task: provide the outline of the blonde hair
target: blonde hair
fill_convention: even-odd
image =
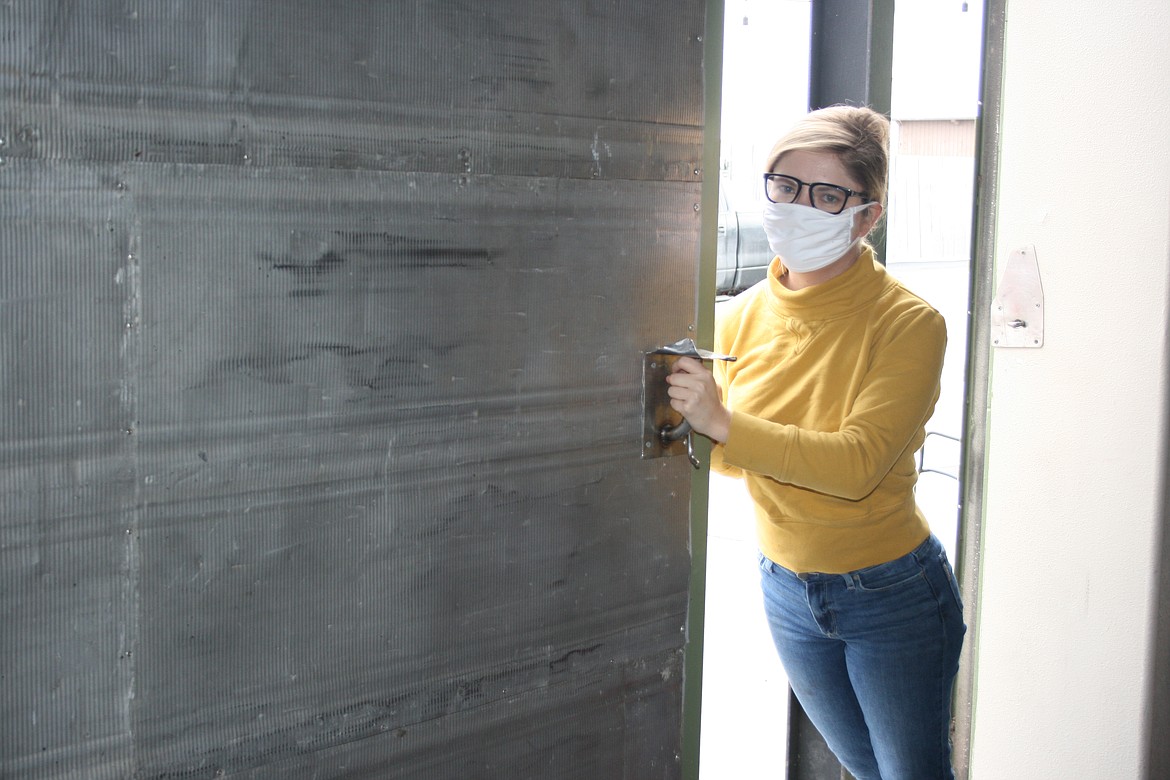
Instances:
[[[889,122],[885,116],[869,108],[839,105],[812,111],[800,119],[774,146],[768,157],[766,171],[773,172],[781,156],[787,152],[799,150],[833,154],[870,199],[883,204],[887,195],[889,152]]]

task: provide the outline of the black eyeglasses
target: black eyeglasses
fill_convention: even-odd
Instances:
[[[832,214],[840,214],[844,209],[849,197],[858,197],[868,202],[870,198],[867,194],[829,183],[821,182],[807,183],[790,176],[766,172],[764,176],[766,197],[773,203],[782,204],[795,203],[803,187],[808,186],[811,205],[819,210]]]

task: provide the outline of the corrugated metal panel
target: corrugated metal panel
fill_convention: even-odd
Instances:
[[[704,4],[494,2],[110,2],[16,0],[1,7],[3,277],[0,448],[1,772],[16,777],[357,777],[666,778],[679,776],[682,648],[687,599],[689,467],[683,459],[640,461],[640,352],[686,335],[693,320],[699,225]]]

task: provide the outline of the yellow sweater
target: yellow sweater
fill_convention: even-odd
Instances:
[[[787,290],[777,278],[784,271],[776,258],[767,279],[725,304],[716,326],[715,350],[738,357],[735,363],[716,362],[715,373],[732,416],[728,441],[713,451],[712,469],[744,478],[756,508],[758,541],[762,554],[792,571],[840,573],[890,561],[911,551],[927,537],[929,528],[913,497],[917,474],[914,456],[926,436],[924,428],[938,399],[946,336],[943,316],[887,273],[868,248],[849,270],[830,281],[798,291]]]

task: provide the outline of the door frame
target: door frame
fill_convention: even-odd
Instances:
[[[693,337],[699,345],[709,349],[713,347],[715,286],[719,210],[720,124],[722,105],[723,42],[724,38],[724,0],[707,0],[703,63],[704,81],[704,125],[702,159],[701,230],[693,330]],[[682,777],[686,780],[698,780],[702,697],[703,641],[705,618],[709,484],[709,469],[705,467],[693,471],[691,483],[690,527],[691,570],[685,648],[683,691]],[[710,440],[695,436],[696,453],[703,464],[709,463]]]

